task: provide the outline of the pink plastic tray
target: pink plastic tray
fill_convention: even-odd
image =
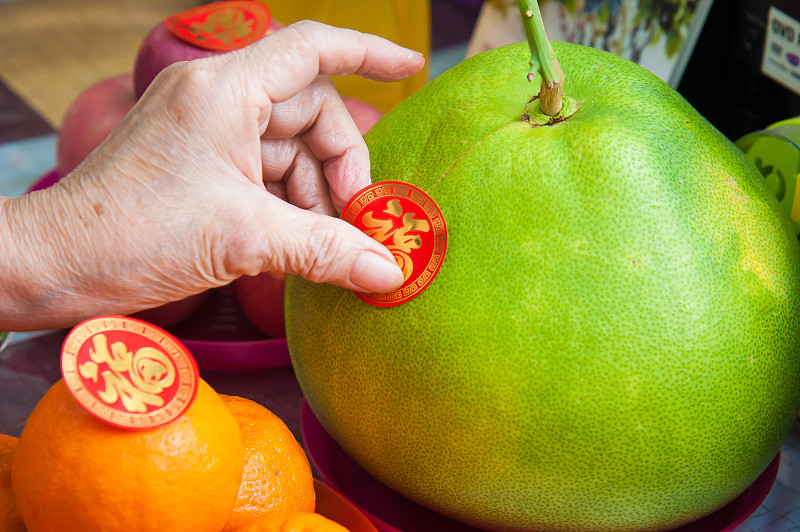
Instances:
[[[44,189],[49,187],[56,183],[60,178],[54,168],[36,180],[26,191],[26,193]]]
[[[347,497],[369,517],[380,532],[412,532],[434,530],[441,532],[478,532],[478,530],[427,509],[401,496],[376,480],[355,463],[336,443],[320,424],[307,403],[303,401],[301,413],[301,430],[304,443],[309,458],[327,483]],[[764,472],[749,488],[733,501],[716,512],[697,521],[679,528],[672,532],[733,532],[760,506],[774,484],[779,466],[779,456],[776,457]]]
[[[193,355],[200,369],[215,370],[244,370],[285,366],[291,364],[286,338],[270,339],[251,324],[239,306],[232,288],[228,286],[211,290],[201,306],[185,320],[169,330],[182,342]]]
[[[377,530],[369,519],[351,501],[329,486],[318,479],[314,479],[314,487],[316,499],[315,511],[320,514],[343,526],[350,532],[377,532]]]

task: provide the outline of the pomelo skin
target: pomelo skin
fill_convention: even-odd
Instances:
[[[520,118],[540,81],[527,82],[529,50],[525,42],[485,52],[443,74],[390,112],[367,133],[374,180],[404,180],[425,189],[442,209],[449,229],[448,253],[439,275],[422,295],[396,308],[373,308],[345,289],[292,278],[287,283],[287,336],[295,371],[310,406],[328,431],[356,461],[385,484],[428,507],[483,529],[520,531],[663,530],[694,520],[728,503],[756,479],[778,452],[800,408],[800,250],[787,220],[750,161],[665,83],[634,63],[599,50],[556,42],[552,45],[566,77],[565,94],[580,102],[580,110],[563,122],[535,128]]]

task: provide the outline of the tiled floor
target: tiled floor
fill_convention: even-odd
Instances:
[[[51,133],[45,135],[22,139],[0,144],[0,195],[7,196],[16,196],[23,193],[38,179],[53,168],[55,163],[55,135]]]

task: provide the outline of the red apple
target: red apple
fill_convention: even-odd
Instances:
[[[208,294],[206,291],[202,293],[190,296],[181,300],[169,303],[153,308],[144,310],[131,314],[130,316],[153,324],[165,329],[173,326],[188,318],[205,300]]]
[[[346,96],[342,96],[342,100],[349,112],[362,135],[366,133],[383,115],[381,111],[369,104],[360,100]]]
[[[235,293],[240,306],[251,323],[271,338],[285,338],[284,305],[284,295],[285,281],[276,279],[267,273],[263,273],[255,276],[243,276],[234,282]]]
[[[135,62],[134,74],[135,98],[139,99],[146,89],[159,72],[174,62],[185,61],[222,54],[227,52],[204,49],[185,42],[172,35],[166,28],[163,23],[159,23],[148,33],[139,48]],[[279,22],[272,20],[265,34],[273,33],[284,26]]]
[[[127,73],[103,80],[91,86],[79,95],[69,106],[56,139],[56,167],[59,176],[65,176],[71,171],[93,150],[98,146],[119,123],[135,103],[132,74]]]

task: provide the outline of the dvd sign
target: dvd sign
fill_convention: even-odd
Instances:
[[[800,95],[800,22],[773,6],[769,9],[766,38],[761,67],[763,74]]]
[[[790,42],[795,41],[795,38],[798,33],[793,24],[789,24],[777,17],[772,19],[770,26],[772,33]],[[791,19],[795,24],[798,22]]]

